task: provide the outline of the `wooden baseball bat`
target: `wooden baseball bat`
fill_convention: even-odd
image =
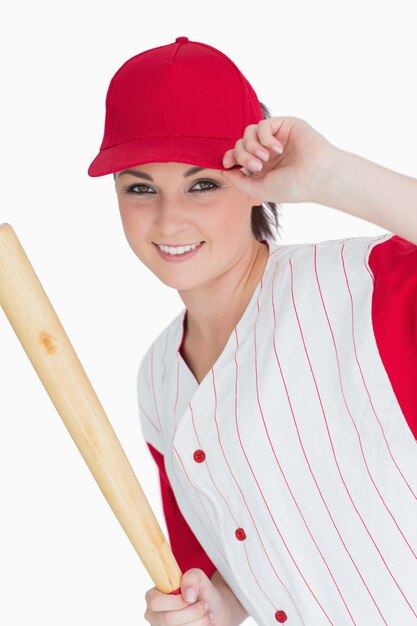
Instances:
[[[72,346],[68,337],[11,225],[3,223],[0,227],[0,303],[14,330],[47,392],[102,492],[159,591],[174,594],[179,593],[182,573],[117,437]]]

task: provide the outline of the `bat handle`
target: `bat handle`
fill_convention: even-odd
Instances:
[[[102,492],[155,584],[160,592],[177,594],[180,588],[182,573],[117,437],[103,409],[68,337],[12,227],[3,223],[0,227],[0,303],[42,383]]]

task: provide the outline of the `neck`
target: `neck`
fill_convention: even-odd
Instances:
[[[254,239],[253,244],[237,262],[228,270],[208,283],[191,290],[179,291],[180,296],[187,310],[186,334],[197,342],[205,344],[215,341],[221,341],[229,336],[231,331],[238,322],[247,306],[263,274],[268,258],[268,246]]]

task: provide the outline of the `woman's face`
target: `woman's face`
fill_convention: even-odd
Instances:
[[[219,170],[202,168],[189,164],[169,162],[165,163],[148,163],[116,173],[115,184],[123,227],[128,243],[138,258],[164,283],[178,290],[188,289],[199,286],[224,272],[241,258],[255,241],[251,229],[251,206],[262,204],[262,200],[248,196],[223,179]],[[156,244],[173,247],[204,242],[196,251],[182,257],[175,255],[162,256]]]

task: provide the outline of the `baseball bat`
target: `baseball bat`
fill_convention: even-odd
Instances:
[[[0,303],[42,383],[102,492],[159,591],[174,594],[180,593],[180,585],[182,573],[117,437],[64,329],[43,288],[15,232],[9,223],[0,225]]]

